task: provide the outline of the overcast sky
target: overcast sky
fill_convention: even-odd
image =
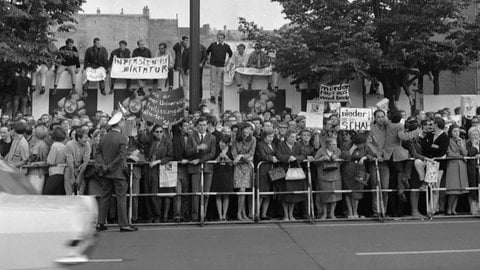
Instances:
[[[274,3],[269,0],[199,0],[201,9],[200,19],[201,25],[209,23],[212,28],[223,29],[224,24],[229,29],[238,29],[238,17],[245,17],[250,21],[254,21],[260,26],[267,30],[277,29],[287,22],[281,12],[281,7],[278,3]],[[150,18],[175,18],[177,13],[178,15],[180,28],[189,26],[189,0],[92,0],[88,0],[83,6],[84,13],[96,13],[97,6],[103,14],[119,14],[122,8],[125,14],[141,14],[144,6],[148,6],[150,10]]]

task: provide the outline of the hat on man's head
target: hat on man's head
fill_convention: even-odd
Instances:
[[[113,126],[117,124],[122,120],[123,116],[123,115],[120,111],[116,112],[108,122],[108,125]]]

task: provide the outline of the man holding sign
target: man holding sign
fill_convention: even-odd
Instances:
[[[86,80],[82,88],[84,98],[87,94],[88,87],[90,81],[98,81],[102,95],[106,95],[105,89],[105,85],[106,71],[108,67],[108,53],[105,47],[101,47],[101,43],[99,38],[94,38],[94,45],[86,50],[84,61],[84,65],[86,77]]]
[[[252,67],[258,69],[263,69],[268,67],[269,63],[269,59],[266,53],[262,51],[262,46],[259,42],[254,45],[254,50],[250,55],[247,63],[247,67]],[[266,75],[268,84],[267,89],[271,91],[273,90],[272,85],[271,87],[272,80],[272,76],[267,76]],[[249,75],[248,78],[248,90],[252,90],[251,83],[252,85],[253,75]]]

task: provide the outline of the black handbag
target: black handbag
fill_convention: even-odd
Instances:
[[[324,162],[323,165],[323,170],[326,171],[333,171],[338,169],[339,167],[338,168],[338,163],[334,161],[330,161],[328,162]]]
[[[285,170],[281,167],[273,167],[273,165],[272,164],[272,168],[267,172],[269,176],[270,180],[271,181],[273,182],[285,178],[286,174]]]
[[[362,165],[357,165],[356,176],[355,174],[354,180],[366,186],[368,185],[370,177],[370,174],[365,171],[366,170],[361,170],[360,167]]]

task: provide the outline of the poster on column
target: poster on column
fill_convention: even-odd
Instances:
[[[350,99],[349,94],[349,89],[350,85],[348,84],[331,85],[331,86],[321,84],[319,91],[319,99],[324,101],[327,102],[349,102]]]
[[[373,113],[370,108],[364,109],[366,108],[351,108],[342,107],[340,110],[340,129],[343,130],[367,131],[371,130],[371,126],[373,119]]]
[[[145,121],[149,121],[161,125],[171,125],[175,124],[183,119],[184,115],[184,97],[183,88],[178,88],[171,91],[166,92],[160,91],[155,91],[150,95],[149,99],[144,108],[142,116]]]
[[[101,81],[105,80],[106,76],[106,72],[105,68],[101,67],[95,69],[90,67],[87,67],[85,70],[88,82],[89,81],[95,82],[97,81]]]
[[[324,114],[324,103],[323,101],[315,100],[308,100],[307,103],[307,107],[306,112],[304,115],[306,119],[306,127],[309,128],[323,129]]]
[[[162,57],[148,58],[139,57],[131,58],[120,58],[114,57],[112,65],[111,74],[111,78],[138,79],[166,79],[168,76],[168,56],[160,56]]]

